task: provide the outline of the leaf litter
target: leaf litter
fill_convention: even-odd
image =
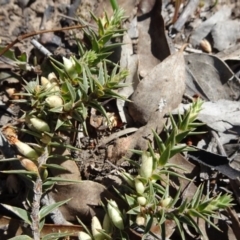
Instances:
[[[146,1],[142,0],[138,5],[138,1],[119,1],[120,5],[126,9],[128,20],[134,30],[125,34],[123,39],[127,44],[123,46],[120,59],[122,68],[127,67],[130,73],[126,81],[130,86],[122,89],[118,92],[124,95],[132,101],[130,102],[117,101],[117,104],[109,102],[106,106],[107,111],[115,111],[119,116],[125,128],[135,127],[139,129],[127,137],[121,136],[108,142],[107,151],[100,149],[95,154],[91,154],[91,146],[97,146],[96,141],[102,141],[122,128],[102,131],[92,128],[91,138],[85,139],[79,135],[77,147],[81,147],[83,151],[76,157],[81,159],[78,170],[76,163],[70,161],[65,167],[70,169],[77,168],[75,173],[68,172],[70,178],[78,180],[85,179],[94,180],[82,185],[59,185],[58,194],[53,191],[48,195],[56,201],[73,196],[75,201],[60,211],[65,214],[65,220],[72,221],[77,213],[84,218],[86,213],[96,214],[98,210],[88,206],[92,204],[97,207],[101,197],[114,193],[109,189],[105,188],[102,183],[107,182],[108,187],[112,173],[106,158],[111,162],[120,165],[125,163],[123,158],[132,156],[128,149],[147,149],[149,141],[153,141],[152,129],[156,130],[160,135],[166,122],[166,116],[181,103],[184,94],[191,98],[197,94],[206,100],[199,115],[198,119],[205,124],[205,130],[213,129],[218,135],[221,144],[226,150],[233,148],[225,157],[226,163],[239,172],[238,162],[239,156],[239,101],[239,75],[240,70],[238,49],[239,33],[239,13],[235,11],[237,4],[232,1],[228,4],[220,3],[213,7],[213,1],[206,2],[202,8],[194,9],[182,27],[177,29],[176,37],[172,39],[165,35],[174,14],[174,6],[171,1]],[[40,2],[38,0],[23,7],[10,1],[3,4],[0,17],[9,15],[13,16],[13,21],[6,17],[3,22],[11,26],[8,29],[4,28],[0,36],[3,44],[11,41],[17,36],[25,31],[18,23],[27,21],[27,31],[37,30],[41,24],[41,14],[46,14],[44,7],[45,1]],[[6,92],[6,84],[10,85],[13,77],[17,83],[22,81],[14,76],[11,72],[12,66],[0,60],[0,67],[1,71],[0,80],[1,93],[0,98],[1,107],[0,122],[2,126],[11,121],[11,115],[7,112],[12,112],[17,116],[20,110],[8,102],[12,97]],[[111,9],[107,1],[101,1],[102,4],[85,0],[77,6],[83,12],[76,12],[72,15],[71,11],[67,11],[67,7],[72,5],[67,1],[56,1],[54,6],[57,17],[53,18],[50,13],[48,19],[53,27],[59,27],[61,20],[67,20],[59,14],[64,13],[70,17],[78,15],[88,21],[89,17],[85,12],[90,9],[94,12],[101,14],[104,9]],[[182,44],[188,42],[192,45],[192,51],[201,49],[200,42],[206,38],[212,49],[212,54],[194,53],[179,52],[171,55],[170,50],[174,44]],[[61,41],[50,40],[49,45],[56,45],[50,50],[61,55],[65,55],[74,50],[70,47],[73,42],[67,32],[64,36],[56,35]],[[240,195],[238,179],[230,180],[229,191],[233,191],[238,200]],[[231,212],[230,216],[234,224],[232,228],[235,235],[231,233],[231,226],[228,232],[230,240],[238,237],[236,230],[239,223]],[[30,42],[17,45],[22,53],[27,52],[28,56],[32,56]],[[181,156],[181,165],[190,168],[189,175],[193,170],[196,162],[189,163],[186,156]],[[219,152],[217,150],[207,157],[203,159],[207,164],[214,168],[207,159],[211,156],[217,159]],[[184,193],[188,198],[195,190],[195,184],[190,191],[187,187]],[[208,134],[202,137],[207,149],[208,139]],[[8,145],[1,148],[3,153],[9,153]],[[228,181],[227,174],[218,178],[222,181]],[[181,4],[180,13],[184,13],[186,4]],[[22,75],[14,65],[13,72]],[[223,165],[224,170],[218,169],[220,173],[224,174],[226,170]],[[19,14],[21,8],[25,9],[23,15]],[[7,77],[2,73],[11,73],[11,77]],[[113,184],[122,185],[114,179]],[[167,9],[169,13],[160,15],[160,12],[164,13]],[[12,199],[12,203],[17,203],[16,199]],[[62,154],[69,156],[70,152]],[[60,176],[58,171],[54,176]],[[63,47],[62,42],[68,43]],[[47,1],[48,7],[52,4]],[[226,239],[222,234],[221,239]],[[217,188],[221,188],[220,182]],[[130,29],[129,24],[125,27]],[[87,203],[81,205],[79,202]],[[180,111],[179,107],[175,112]],[[6,166],[1,166],[2,170]],[[208,173],[211,178],[212,173]],[[100,214],[104,213],[100,209]]]

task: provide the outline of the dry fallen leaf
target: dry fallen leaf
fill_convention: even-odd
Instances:
[[[142,0],[138,7],[139,12],[138,19],[138,28],[139,32],[138,47],[137,45],[138,50],[137,53],[139,61],[139,65],[138,70],[141,77],[145,77],[152,69],[154,67],[158,64],[168,56],[169,56],[170,52],[167,40],[165,34],[165,28],[163,19],[161,15],[161,1],[153,1],[147,0],[149,1]]]
[[[181,101],[183,93],[185,89],[185,65],[182,51],[172,55],[167,58],[161,63],[152,69],[149,73],[138,85],[131,98],[131,102],[128,104],[129,112],[135,122],[145,125],[150,119],[152,123],[161,120],[164,115],[169,112],[173,109],[176,108]]]
[[[130,136],[116,141],[116,145],[113,150],[113,161],[116,161],[124,155],[132,155],[128,152],[127,154],[128,149],[133,149],[135,148],[145,150],[148,146],[148,142],[153,140],[152,128],[158,132],[161,132],[165,123],[164,116],[165,114],[170,112],[180,104],[185,88],[185,65],[183,55],[181,51],[168,57],[161,63],[156,66],[152,70],[138,85],[131,98],[132,102],[129,105],[129,112],[135,122],[137,122],[145,126],[140,128],[137,132]]]
[[[104,209],[102,207],[101,202],[106,203],[106,199],[111,199],[116,200],[119,204],[119,200],[113,195],[102,185],[96,182],[86,180],[80,183],[64,185],[55,185],[52,191],[49,193],[56,203],[57,202],[62,201],[67,199],[72,198],[68,203],[60,207],[60,210],[64,216],[65,220],[72,222],[77,222],[76,217],[80,218],[81,221],[86,222],[91,221],[92,216],[96,215],[100,219],[102,219],[105,213]]]

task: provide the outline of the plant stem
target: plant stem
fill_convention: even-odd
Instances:
[[[42,180],[40,174],[38,174],[37,177],[36,181],[34,183],[33,190],[34,194],[33,198],[31,215],[32,223],[31,227],[32,231],[33,239],[36,240],[40,240],[40,220],[41,220],[39,215],[41,196],[42,198]],[[38,160],[39,164],[39,169],[41,169],[42,164],[46,163],[46,162],[48,158],[48,151],[47,147],[45,147],[44,152],[39,158]]]
[[[32,205],[32,210],[31,214],[32,222],[32,226],[31,226],[33,237],[34,240],[40,240],[40,215],[39,217],[40,202],[42,194],[42,181],[40,176],[38,175],[36,182],[34,184],[34,189],[33,187],[34,193],[34,195]]]

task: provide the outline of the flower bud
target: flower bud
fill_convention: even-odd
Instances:
[[[56,75],[54,75],[56,74],[52,72],[48,74],[48,80],[52,83],[58,83],[58,79]]]
[[[68,59],[64,57],[63,58],[63,62],[65,71],[69,74],[70,77],[73,78],[77,77],[78,75],[75,68],[76,64],[73,58],[71,56],[70,59]]]
[[[66,71],[68,71],[74,68],[75,67],[75,63],[73,59],[70,57],[70,59],[63,57],[63,63]]]
[[[48,86],[46,85],[50,84],[50,81],[46,78],[42,76],[40,80],[42,86],[46,86],[44,85]]]
[[[125,229],[124,228],[123,220],[121,214],[115,201],[111,200],[108,203],[107,208],[109,216],[113,223],[115,227],[116,227],[121,230]]]
[[[153,160],[153,159],[149,152],[144,151],[142,154],[141,159],[142,162],[139,170],[139,175],[144,178],[148,178],[147,179],[151,177],[152,176]]]
[[[42,169],[41,176],[42,180],[45,181],[46,180],[48,176],[48,172],[47,168],[43,168],[45,169]]]
[[[102,233],[98,231],[103,229],[102,228],[102,227],[100,223],[98,218],[95,216],[92,217],[91,226],[92,234],[94,238],[94,240],[100,240],[104,239],[104,237]]]
[[[34,117],[35,118],[30,118],[30,121],[35,129],[41,132],[50,132],[50,128],[48,124],[44,121],[41,119]]]
[[[54,95],[47,97],[45,100],[46,102],[49,106],[51,108],[61,107],[63,105],[63,101],[62,98],[56,95]]]
[[[160,202],[160,206],[165,207],[167,207],[170,203],[172,200],[172,198],[171,197],[167,197],[167,198],[161,200]]]
[[[21,164],[26,170],[37,173],[38,175],[38,168],[34,162],[29,159],[25,158],[21,156],[17,156],[17,157],[19,160]]]
[[[141,182],[139,179],[135,178],[135,188],[138,194],[140,194],[140,195],[144,193],[145,188],[143,182],[142,184],[142,180]]]
[[[52,92],[60,92],[60,87],[56,84],[58,83],[52,83],[53,88],[49,91]]]
[[[146,222],[146,218],[141,214],[138,214],[136,218],[136,224],[139,226],[145,226]]]
[[[211,45],[208,40],[204,39],[202,40],[201,40],[200,44],[199,44],[201,49],[205,52],[207,53],[211,53],[212,52],[212,48]]]
[[[40,85],[36,85],[34,88],[34,90],[36,94],[40,93],[41,90]]]
[[[82,231],[81,230],[78,234],[78,239],[81,240],[92,240],[92,238],[86,233]]]
[[[39,156],[38,155],[36,151],[28,145],[27,144],[22,142],[18,140],[15,143],[16,146],[19,152],[24,156],[32,160],[37,160]]]
[[[41,85],[45,87],[45,89],[48,89],[52,87],[52,85],[48,79],[42,76],[40,80],[41,84]]]
[[[143,206],[146,205],[147,200],[145,199],[147,198],[141,196],[137,198],[138,204]]]
[[[108,234],[112,232],[112,226],[113,228],[112,223],[108,214],[109,213],[106,213],[103,220],[103,228],[106,232]]]

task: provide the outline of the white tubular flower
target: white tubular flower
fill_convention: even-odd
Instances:
[[[142,154],[141,159],[141,163],[142,161],[139,171],[139,175],[144,178],[148,178],[147,179],[151,177],[152,176],[153,166],[153,159],[150,154],[149,152],[144,151]]]
[[[63,58],[63,62],[65,71],[69,74],[69,76],[73,78],[77,77],[78,74],[77,73],[75,70],[76,63],[75,62],[73,58],[71,56],[70,59],[68,59],[64,57]]]
[[[48,79],[52,84],[54,82],[55,84],[58,80],[57,77],[54,72],[51,72],[50,74],[49,72]]]
[[[81,240],[92,240],[92,238],[86,233],[82,231],[81,230],[78,234],[78,239]]]
[[[75,63],[73,59],[71,57],[70,59],[63,57],[63,63],[66,71],[72,70],[75,66]]]
[[[143,183],[141,182],[143,181],[138,180],[140,179],[135,178],[135,188],[138,194],[142,195],[144,192],[145,188]]]
[[[94,240],[102,240],[104,239],[104,235],[100,232],[98,231],[101,230],[102,230],[102,226],[101,226],[100,222],[96,216],[94,216],[92,217],[91,226],[92,234],[94,238]]]
[[[106,213],[103,220],[103,229],[107,232],[105,233],[109,233],[108,234],[112,232],[112,228],[113,226],[110,218],[108,214],[109,213]]]
[[[39,156],[35,150],[25,143],[22,142],[18,140],[18,141],[15,142],[15,145],[20,153],[27,158],[31,159],[32,160],[37,160]]]
[[[41,132],[50,132],[50,128],[48,124],[44,121],[41,119],[34,117],[35,118],[30,118],[30,122],[31,122],[33,127],[37,130]]]
[[[167,198],[161,200],[160,205],[163,207],[167,207],[170,203],[172,200],[172,198],[171,197],[167,197]]]
[[[63,101],[62,98],[56,95],[54,95],[47,97],[45,100],[46,102],[49,106],[51,108],[59,107],[63,105]]]
[[[142,214],[138,214],[136,218],[136,224],[139,226],[145,226],[146,224],[146,219]]]
[[[125,229],[124,228],[123,220],[121,214],[117,205],[115,201],[111,200],[108,203],[107,208],[109,216],[113,223],[115,227],[116,227],[121,230]]]
[[[48,79],[42,76],[40,80],[42,86],[43,86],[47,89],[51,88],[52,85]]]
[[[140,196],[140,197],[137,198],[138,204],[143,206],[146,205],[147,201],[145,197]]]

